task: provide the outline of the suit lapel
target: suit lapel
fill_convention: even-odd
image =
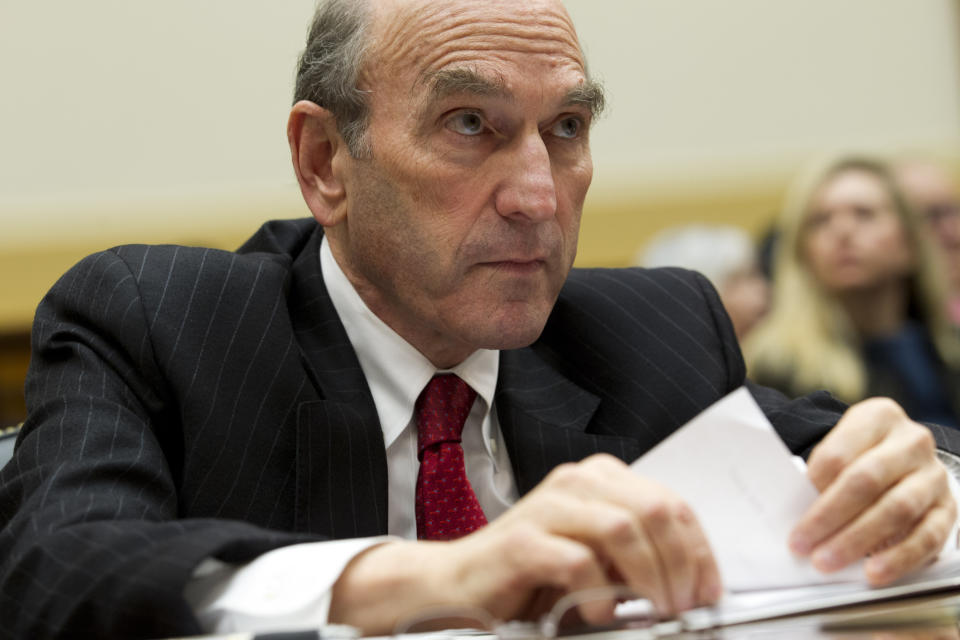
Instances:
[[[296,493],[295,529],[340,538],[379,535],[387,532],[387,481],[385,447],[374,403],[360,365],[323,282],[319,258],[322,231],[319,226],[293,264],[289,308],[304,367],[321,399],[300,403],[297,416]]]
[[[522,496],[536,486],[556,465],[580,460],[595,453],[605,452],[631,463],[640,453],[639,443],[633,438],[587,432],[587,427],[599,407],[600,399],[572,382],[548,365],[529,348],[502,352],[495,406],[519,491]]]

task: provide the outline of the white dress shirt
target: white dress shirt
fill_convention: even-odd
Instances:
[[[375,537],[294,545],[274,550],[238,567],[209,559],[199,566],[185,592],[205,631],[216,634],[237,631],[277,631],[320,627],[327,622],[331,588],[348,562],[360,552],[390,537]],[[416,539],[415,490],[419,467],[414,409],[417,396],[438,371],[427,359],[370,311],[336,262],[324,236],[319,256],[324,282],[353,347],[371,391],[383,433],[388,469],[388,532],[393,537]],[[493,405],[499,365],[499,351],[479,350],[449,371],[458,375],[478,393],[467,419],[462,438],[467,476],[488,521],[498,517],[517,500],[517,490]]]

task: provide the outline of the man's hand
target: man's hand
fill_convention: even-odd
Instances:
[[[946,471],[936,457],[933,437],[928,429],[910,420],[896,403],[888,399],[874,398],[852,406],[825,439],[815,448],[808,461],[808,475],[821,494],[791,533],[790,546],[794,552],[810,556],[814,566],[824,572],[837,570],[868,555],[865,570],[868,581],[875,586],[887,584],[934,559],[943,545],[957,515],[957,507],[949,491]]]
[[[563,594],[620,583],[653,601],[659,612],[670,613],[717,601],[722,591],[718,570],[708,542],[690,508],[669,490],[638,476],[619,460],[607,455],[597,455],[578,463],[559,466],[536,488],[500,518],[459,541],[431,543],[395,542],[371,549],[349,564],[334,588],[329,620],[358,626],[368,633],[390,632],[398,618],[429,607],[446,605],[479,607],[500,620],[531,619],[547,611]],[[580,605],[579,613],[587,622],[602,623],[612,620],[615,601],[605,598]]]

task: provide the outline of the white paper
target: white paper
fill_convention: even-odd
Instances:
[[[741,387],[707,409],[631,465],[635,472],[663,484],[678,494],[691,506],[706,534],[718,563],[725,588],[731,592],[822,584],[850,580],[863,582],[861,563],[830,574],[823,574],[813,568],[808,559],[794,556],[788,548],[789,533],[818,494],[747,389]]]
[[[682,613],[680,617],[684,629],[691,631],[825,609],[946,590],[955,591],[960,581],[960,553],[954,551],[941,556],[937,562],[925,568],[910,574],[886,587],[872,588],[862,580],[824,585],[798,587],[726,594],[715,606],[696,609]]]

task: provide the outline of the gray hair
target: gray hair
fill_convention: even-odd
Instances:
[[[370,150],[366,134],[369,113],[365,92],[358,88],[358,83],[369,44],[367,33],[369,22],[369,3],[365,0],[327,0],[319,5],[312,21],[305,49],[299,60],[296,77],[294,101],[309,100],[330,111],[333,115],[338,129],[353,157],[369,157]]]
[[[703,225],[694,224],[669,228],[658,233],[638,252],[634,262],[640,266],[649,267],[675,266],[700,271],[717,289],[721,288],[729,277],[756,264],[757,257],[756,248],[748,233],[738,227],[725,225]]]

